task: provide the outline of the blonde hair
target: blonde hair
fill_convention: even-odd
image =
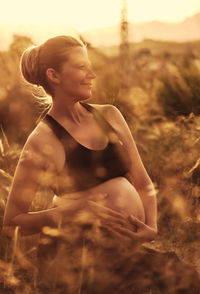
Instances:
[[[20,65],[21,72],[25,80],[30,83],[36,85],[43,87],[47,94],[53,95],[53,91],[48,82],[46,75],[46,70],[51,67],[58,71],[60,70],[62,65],[64,61],[67,61],[67,53],[70,52],[70,49],[77,46],[85,47],[86,46],[82,41],[71,36],[56,36],[56,37],[49,39],[44,43],[39,46],[32,46],[26,49],[21,56]]]

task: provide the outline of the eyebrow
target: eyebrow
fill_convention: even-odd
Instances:
[[[82,61],[74,63],[74,65],[78,65],[79,67],[80,64],[84,64],[85,65],[86,64],[90,66],[92,66],[92,62],[87,62]]]

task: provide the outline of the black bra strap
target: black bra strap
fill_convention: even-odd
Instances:
[[[116,133],[116,131],[112,126],[104,117],[96,108],[86,103],[80,102],[88,111],[92,113],[97,122],[103,129],[106,133],[112,132]],[[59,139],[60,139],[66,136],[66,134],[71,137],[71,136],[67,130],[56,120],[50,115],[48,114],[47,113],[43,120],[45,120],[47,123],[51,128]]]
[[[50,127],[58,138],[58,139],[62,139],[62,138],[67,135],[66,134],[70,135],[69,134],[66,129],[51,116],[52,115],[46,114],[45,118],[42,120],[46,120],[45,121]]]
[[[89,112],[93,113],[94,117],[96,120],[105,131],[108,132],[112,131],[112,132],[116,133],[116,131],[113,127],[105,118],[101,113],[100,111],[99,111],[94,107],[89,104],[81,102],[80,102]]]

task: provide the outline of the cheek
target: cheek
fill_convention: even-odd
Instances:
[[[76,74],[76,76],[71,76],[71,79],[70,77],[69,81],[71,85],[72,87],[73,85],[79,87],[77,86],[81,86],[81,84],[85,79],[85,74],[81,73],[80,74]]]
[[[68,75],[65,75],[67,76],[63,79],[62,84],[62,85],[64,88],[72,90],[73,89],[75,90],[76,89],[80,86],[82,79],[82,77],[80,76],[76,76],[76,77]]]
[[[86,75],[85,71],[81,70],[75,70],[70,72],[72,73],[70,75],[73,79],[78,81],[84,78]]]
[[[80,92],[80,95],[82,95],[87,92],[87,96],[88,94],[90,89],[84,86],[82,83],[85,82],[87,74],[83,71],[68,71],[63,75],[62,82],[62,86],[65,90],[73,95],[78,95]]]

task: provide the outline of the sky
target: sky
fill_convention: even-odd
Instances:
[[[73,27],[80,32],[98,28],[108,27],[117,24],[120,19],[120,13],[122,2],[122,0],[31,0],[0,0],[0,23],[3,24],[52,24],[67,24]],[[154,20],[173,22],[177,22],[196,13],[200,12],[200,0],[127,0],[128,10],[128,20],[131,22],[144,22]]]

